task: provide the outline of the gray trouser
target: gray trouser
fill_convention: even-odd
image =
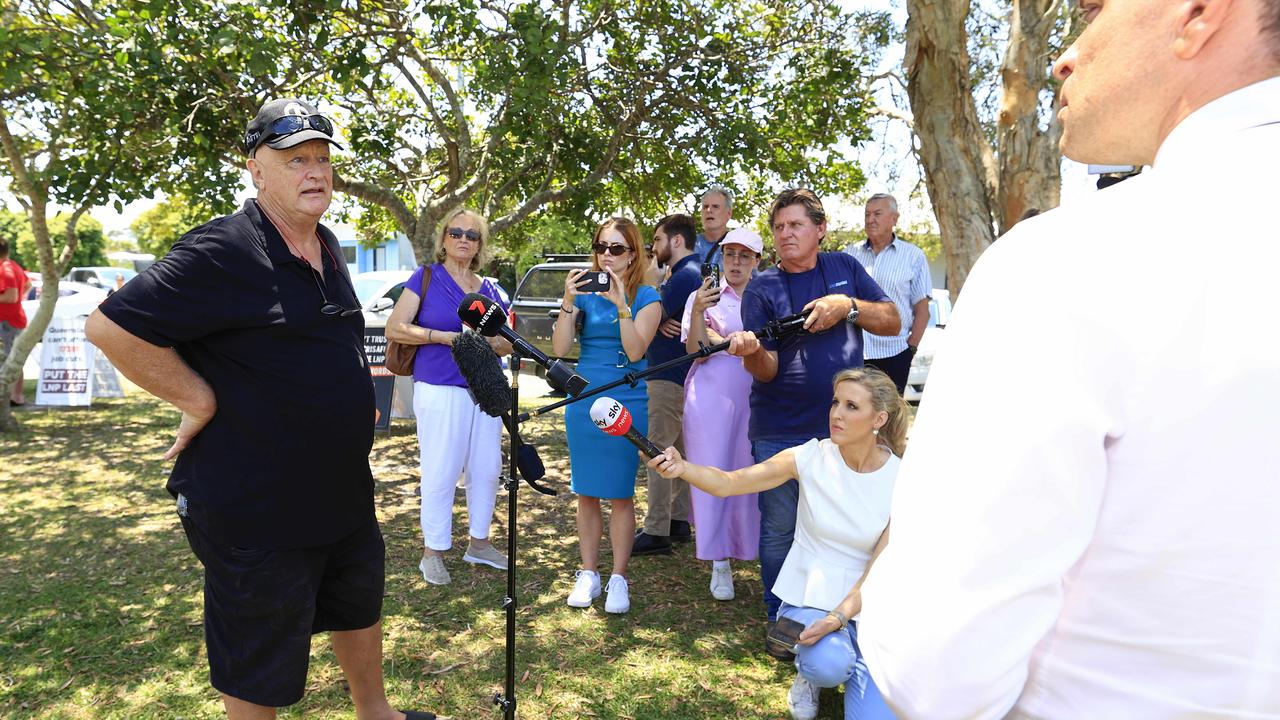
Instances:
[[[672,445],[683,454],[682,429],[684,390],[682,385],[667,380],[647,380],[649,423],[649,438],[661,449]],[[687,521],[690,509],[690,495],[688,483],[680,479],[667,479],[648,468],[648,509],[645,516],[643,531],[650,535],[665,537],[670,534],[670,524],[672,520]]]

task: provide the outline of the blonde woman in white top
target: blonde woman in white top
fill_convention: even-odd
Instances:
[[[779,615],[805,624],[796,652],[797,677],[789,694],[788,703],[794,720],[811,720],[816,716],[818,688],[845,684],[845,720],[893,718],[873,682],[858,650],[855,619],[861,608],[860,587],[880,551],[888,541],[889,510],[894,481],[905,440],[908,411],[890,378],[874,368],[855,368],[836,374],[829,418],[830,437],[785,450],[762,463],[731,472],[686,462],[673,447],[648,463],[665,477],[680,477],[696,487],[719,497],[759,492],[774,488],[794,477],[800,481],[795,539],[772,591],[784,602]]]

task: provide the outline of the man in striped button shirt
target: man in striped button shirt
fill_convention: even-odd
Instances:
[[[932,286],[928,263],[923,251],[916,246],[895,237],[894,228],[899,216],[896,200],[889,194],[875,194],[867,201],[863,223],[868,240],[852,244],[845,250],[861,263],[869,274],[893,300],[901,319],[901,330],[895,335],[882,336],[863,331],[865,364],[881,369],[895,382],[900,394],[904,391],[912,361],[929,319],[928,305]]]

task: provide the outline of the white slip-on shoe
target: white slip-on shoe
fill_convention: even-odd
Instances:
[[[788,707],[793,720],[815,720],[818,711],[819,695],[819,688],[808,681],[798,673],[788,693]]]
[[[427,582],[437,585],[448,585],[451,581],[450,576],[444,564],[441,556],[435,555],[424,555],[420,561],[419,568]]]
[[[478,548],[469,544],[467,549],[463,556],[464,561],[473,564],[484,564],[505,571],[508,567],[507,557],[491,545]]]
[[[596,571],[577,570],[575,585],[567,600],[568,606],[579,608],[586,608],[591,606],[593,600],[601,594],[601,587],[599,575]]]
[[[710,592],[716,600],[727,601],[735,599],[732,571],[728,560],[713,561],[710,585]]]
[[[609,613],[620,614],[628,612],[630,607],[629,588],[626,578],[620,575],[612,574],[607,586],[607,596],[605,604],[605,611]]]

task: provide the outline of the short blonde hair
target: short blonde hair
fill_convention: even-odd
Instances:
[[[471,272],[475,272],[489,262],[489,226],[487,220],[477,212],[466,208],[459,208],[446,215],[439,227],[435,240],[432,260],[436,263],[443,263],[446,258],[444,243],[444,238],[453,221],[458,217],[464,215],[473,219],[478,226],[480,236],[479,247],[469,266]]]

